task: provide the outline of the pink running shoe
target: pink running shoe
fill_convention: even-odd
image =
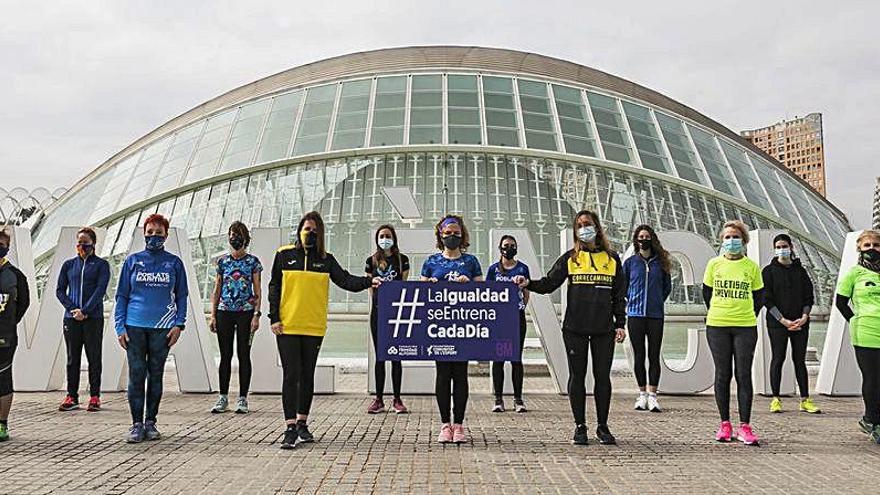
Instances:
[[[381,399],[375,398],[371,403],[367,410],[367,414],[377,414],[381,413],[385,411],[385,407],[384,403]]]
[[[406,414],[409,412],[407,408],[403,403],[401,399],[395,398],[393,401],[392,408],[396,414]]]
[[[444,423],[441,428],[438,438],[438,442],[444,444],[453,442],[453,430],[449,423]]]
[[[758,445],[759,441],[758,437],[753,433],[751,426],[747,423],[742,423],[738,429],[736,433],[736,438],[744,444],[747,445]]]
[[[730,442],[732,435],[732,426],[730,421],[722,421],[718,430],[715,437],[716,441],[721,442]]]
[[[464,428],[462,424],[455,424],[452,426],[453,436],[453,442],[457,444],[467,443],[467,437],[466,439]]]

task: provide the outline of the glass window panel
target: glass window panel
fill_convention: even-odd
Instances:
[[[756,155],[751,155],[752,161],[765,188],[779,215],[791,223],[800,228],[802,225],[794,208],[780,182],[773,166]]]
[[[769,211],[772,211],[770,204],[753,169],[747,161],[743,150],[737,148],[725,140],[719,138],[719,142],[724,153],[738,182],[741,187],[747,201],[752,204],[763,208]]]
[[[688,129],[711,182],[715,189],[730,195],[741,198],[735,182],[727,166],[715,140],[714,136],[694,126],[688,125]]]
[[[370,142],[370,146],[386,146],[399,145],[403,143],[406,99],[406,76],[395,76],[376,79],[376,91]]]
[[[107,183],[103,193],[97,200],[97,203],[88,223],[94,223],[99,220],[116,212],[117,210],[116,206],[120,199],[129,181],[143,152],[139,151],[124,160],[116,164],[113,169],[112,176]]]
[[[442,92],[442,75],[414,75],[412,79],[412,92],[410,106],[410,127],[409,144],[438,144],[442,142],[443,97]]]
[[[334,135],[331,150],[359,148],[363,146],[367,123],[369,100],[369,95],[372,84],[372,80],[361,80],[343,83],[339,106],[336,119]]]
[[[649,108],[626,101],[622,101],[623,108],[639,154],[643,167],[647,169],[668,174],[671,174],[671,169],[659,135],[650,112]]]
[[[557,113],[559,120],[560,128],[567,153],[597,157],[595,140],[590,123],[590,118],[583,102],[580,90],[564,86],[554,85],[553,89]]]
[[[232,109],[208,119],[204,133],[201,138],[194,156],[185,177],[184,183],[191,183],[205,178],[213,174],[217,167],[225,143],[229,135],[238,110]]]
[[[439,144],[442,140],[442,128],[438,127],[412,127],[410,130],[410,144]]]
[[[334,101],[338,84],[329,84],[308,89],[302,115],[294,147],[293,155],[296,156],[324,151],[326,144]]]
[[[123,209],[147,198],[152,188],[153,182],[173,140],[173,136],[166,136],[157,142],[148,146],[145,150],[128,184],[126,191],[121,198],[121,200],[116,209]]]
[[[268,98],[242,107],[241,112],[234,126],[221,163],[220,172],[226,172],[243,168],[251,164],[265,117],[271,102]]]
[[[453,144],[480,144],[482,137],[481,129],[478,127],[450,127],[449,132],[449,142]]]
[[[449,75],[447,79],[448,94],[447,99],[448,113],[447,117],[448,127],[448,138],[450,144],[482,144],[481,118],[479,105],[478,82],[476,76],[462,75]]]
[[[793,202],[801,207],[798,210],[808,232],[809,232],[823,241],[829,240],[821,223],[816,213],[810,205],[811,201],[803,187],[802,187],[786,174],[779,174]]]
[[[656,118],[671,155],[673,163],[678,173],[679,177],[703,185],[707,185],[706,181],[683,127],[683,123],[679,120],[659,112],[655,112]]]
[[[556,151],[557,149],[554,131],[553,119],[550,108],[550,104],[546,84],[524,80],[518,80],[518,85],[526,139],[526,146],[530,148]]]
[[[498,146],[520,146],[517,125],[516,108],[514,102],[512,80],[508,78],[492,76],[483,76],[483,85],[487,132],[489,145]]]
[[[257,154],[256,163],[262,163],[281,159],[286,157],[289,149],[296,119],[300,108],[302,97],[302,92],[298,91],[275,97]]]
[[[592,113],[606,159],[628,164],[633,163],[629,141],[624,121],[618,110],[616,100],[610,97],[596,93],[588,92],[587,94],[589,103],[592,108]]]
[[[518,146],[518,136],[516,130],[509,130],[497,128],[490,128],[487,130],[488,136],[488,141],[490,145],[501,146]]]

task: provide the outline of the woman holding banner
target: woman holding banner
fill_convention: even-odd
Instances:
[[[503,235],[499,244],[500,260],[490,266],[487,272],[486,281],[511,282],[518,276],[530,278],[529,269],[527,265],[516,259],[517,251],[517,241],[512,235]],[[526,324],[525,311],[529,295],[527,290],[521,290],[519,306],[519,318],[520,352],[519,359],[511,362],[513,387],[514,391],[514,405],[516,413],[523,413],[527,411],[523,401],[522,395],[524,372],[522,361],[522,355],[526,332]],[[497,361],[492,364],[493,389],[495,396],[495,404],[491,412],[504,412],[505,408],[503,399],[504,361]]]
[[[481,266],[476,257],[465,252],[469,246],[469,235],[462,218],[456,215],[447,215],[435,225],[436,248],[441,251],[427,258],[423,265],[420,280],[425,281],[436,282],[440,280],[459,283],[483,281]],[[435,394],[441,417],[442,424],[438,439],[439,443],[463,443],[467,441],[463,424],[469,393],[468,374],[468,361],[436,361],[436,370]],[[450,418],[450,396],[452,396],[452,418]]]
[[[407,280],[410,267],[408,257],[400,252],[395,229],[390,225],[382,225],[377,230],[375,236],[376,251],[366,259],[365,272],[368,277],[380,277],[382,281]],[[376,395],[367,410],[368,414],[377,414],[385,411],[385,406],[383,398],[386,379],[386,362],[376,360],[374,370],[376,386]],[[393,394],[394,398],[392,404],[393,411],[398,414],[403,414],[409,412],[401,399],[402,365],[401,361],[391,361]],[[374,348],[378,345],[378,299],[376,290],[371,290],[371,303],[370,322],[371,332]]]
[[[859,424],[863,431],[869,434],[872,441],[880,445],[880,231],[866,230],[859,235],[856,243],[859,254],[858,264],[850,269],[840,281],[837,289],[836,306],[850,325],[850,334],[857,362],[862,375],[862,392],[865,409],[865,413]]]
[[[270,310],[271,331],[275,334],[283,371],[282,403],[287,427],[281,445],[281,449],[293,449],[297,443],[311,442],[315,439],[306,425],[314,392],[314,376],[320,347],[326,332],[330,281],[346,291],[357,292],[381,284],[380,278],[354,276],[340,266],[334,257],[325,250],[324,223],[319,213],[313,211],[305,214],[299,222],[295,244],[280,247],[274,256],[268,295]]]
[[[576,426],[572,441],[576,445],[588,445],[585,413],[586,391],[585,383],[588,364],[588,351],[593,357],[594,392],[597,414],[597,427],[596,434],[600,444],[615,444],[616,440],[607,426],[612,388],[610,375],[615,345],[625,340],[626,308],[625,300],[627,283],[619,257],[611,249],[609,240],[601,226],[598,216],[593,211],[583,210],[575,216],[572,227],[574,247],[559,258],[544,278],[531,281],[521,276],[516,278],[521,287],[540,294],[549,294],[557,289],[568,279],[567,302],[562,332],[567,354],[569,371],[568,394]]]

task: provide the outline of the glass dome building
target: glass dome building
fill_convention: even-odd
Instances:
[[[138,139],[80,180],[41,215],[32,233],[39,277],[46,278],[60,226],[89,224],[108,228],[108,239],[101,252],[118,265],[126,253],[132,234],[145,216],[156,211],[170,217],[172,225],[185,228],[192,241],[198,279],[207,303],[213,281],[211,262],[225,248],[225,227],[236,219],[254,227],[293,227],[302,213],[315,209],[323,214],[328,230],[328,249],[348,268],[358,274],[371,248],[373,230],[383,222],[400,223],[382,190],[387,186],[409,187],[425,219],[412,227],[428,228],[446,212],[464,215],[473,239],[471,250],[486,264],[495,252],[488,240],[490,228],[527,228],[546,270],[560,253],[558,232],[569,227],[573,213],[585,207],[598,211],[618,250],[624,248],[635,224],[650,223],[659,230],[692,230],[717,247],[716,234],[725,219],[740,218],[753,228],[785,228],[799,241],[801,257],[815,279],[821,307],[828,309],[844,235],[851,229],[845,216],[798,177],[727,128],[683,104],[630,81],[567,61],[503,49],[437,46],[387,49],[346,55],[298,67],[241,86],[189,110]],[[331,296],[333,312],[366,312],[367,296],[334,290]],[[700,290],[681,284],[676,276],[673,302],[700,312]],[[414,270],[424,257],[414,257]]]

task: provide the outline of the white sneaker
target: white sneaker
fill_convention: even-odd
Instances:
[[[647,402],[647,394],[640,394],[635,402],[634,410],[646,410],[648,409]]]
[[[647,399],[647,409],[652,412],[662,412],[656,395],[649,395]]]

